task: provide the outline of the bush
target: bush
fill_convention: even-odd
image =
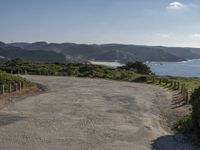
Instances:
[[[195,89],[190,98],[190,100],[192,107],[192,114],[188,115],[185,116],[180,118],[175,126],[178,131],[182,133],[188,133],[190,135],[192,142],[196,144],[198,146],[200,146],[200,87],[196,89]]]
[[[176,125],[175,126],[178,131],[182,133],[189,133],[193,130],[193,126],[192,117],[191,115],[187,115],[185,116],[184,116],[180,118],[179,119]]]
[[[141,62],[135,61],[137,62],[128,62],[125,66],[119,67],[120,69],[131,70],[136,72],[140,74],[152,74],[152,72],[149,67],[145,64]]]
[[[195,131],[199,137],[200,139],[200,87],[196,89],[195,89],[191,96],[190,100],[192,107],[192,117],[193,127]]]
[[[14,73],[19,73],[17,72],[24,73],[32,74],[45,75],[63,75],[81,77],[100,78],[117,80],[130,81],[134,80],[136,73],[132,70],[118,69],[99,65],[87,64],[71,63],[67,64],[55,63],[40,63],[30,62],[19,59],[16,59],[9,61],[0,66],[0,70],[1,69],[9,73],[11,72]]]
[[[148,77],[146,76],[140,76],[136,78],[132,81],[134,82],[143,83],[143,82],[147,82],[148,81]]]

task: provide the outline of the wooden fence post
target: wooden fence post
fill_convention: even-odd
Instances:
[[[19,82],[19,91],[21,91],[21,82]]]
[[[168,83],[168,79],[166,79],[165,82],[165,87]]]
[[[188,91],[186,88],[186,104],[189,104],[189,98],[188,95],[189,97]]]
[[[165,80],[164,78],[162,81],[162,82],[164,85],[166,81]]]
[[[182,86],[182,93],[184,93],[185,89],[184,83]]]
[[[21,88],[25,87],[24,86],[24,82],[22,80],[21,84]]]
[[[170,87],[174,86],[173,85],[173,81],[170,81]]]
[[[12,85],[13,84],[9,83],[9,93],[13,92],[12,91]]]
[[[153,84],[155,81],[155,77],[153,75],[152,80]]]
[[[183,88],[184,88],[182,83],[181,86],[181,94],[183,92]]]
[[[5,92],[5,85],[3,83],[1,86],[1,93],[4,94]]]
[[[178,91],[180,87],[180,83],[178,82],[177,82],[177,89]]]
[[[174,89],[177,89],[177,83],[178,82],[174,81]]]
[[[182,95],[184,102],[185,100],[185,89],[183,87],[181,94]]]
[[[176,88],[176,83],[177,82],[173,81],[173,88]]]
[[[159,85],[163,82],[161,81],[163,80],[159,79]]]

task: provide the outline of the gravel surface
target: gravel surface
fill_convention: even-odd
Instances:
[[[0,149],[3,150],[148,150],[152,149],[159,150],[183,150],[186,148],[193,149],[186,144],[183,146],[184,137],[173,135],[167,123],[167,118],[173,118],[174,110],[171,109],[171,105],[172,93],[162,88],[150,85],[124,82],[120,82],[104,80],[67,77],[24,76],[33,81],[44,85],[48,91],[38,95],[27,97],[0,110]]]

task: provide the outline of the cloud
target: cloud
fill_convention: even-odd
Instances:
[[[196,34],[191,34],[190,33],[189,38],[196,39],[200,39],[200,33],[194,33]]]
[[[188,7],[188,5],[175,1],[175,2],[170,3],[167,7],[168,10],[178,10],[183,9]]]
[[[163,34],[159,33],[155,35],[161,38],[169,38],[171,36],[168,34]]]

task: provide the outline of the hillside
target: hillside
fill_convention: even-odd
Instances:
[[[111,44],[95,45],[68,43],[49,43],[45,42],[25,43],[24,42],[18,43],[12,43],[6,44],[2,42],[0,44],[0,48],[2,48],[9,51],[9,56],[12,55],[10,50],[11,48],[15,50],[14,56],[18,55],[21,58],[34,60],[38,61],[38,59],[47,62],[51,61],[51,62],[55,61],[64,62],[87,62],[88,60],[101,61],[117,61],[121,63],[126,63],[129,61],[172,61],[170,62],[184,61],[190,59],[196,59],[200,58],[200,49],[172,47],[150,46],[129,45],[117,44]],[[23,51],[27,54],[22,56],[17,54],[19,51]],[[48,56],[50,55],[51,57],[46,58],[46,54]],[[36,55],[36,57],[32,58],[33,56],[32,54]],[[6,51],[2,56],[7,57],[5,55]],[[40,55],[40,57],[37,56]]]
[[[164,51],[176,56],[179,57],[186,59],[198,59],[200,54],[200,49],[196,48],[187,48],[171,47],[158,47]]]
[[[63,54],[54,52],[52,51],[45,51],[41,50],[35,51],[28,51],[18,47],[6,46],[8,47],[0,47],[0,61],[1,63],[7,61],[8,59],[21,58],[27,60],[29,60],[39,62],[60,62],[65,63],[65,56]]]

